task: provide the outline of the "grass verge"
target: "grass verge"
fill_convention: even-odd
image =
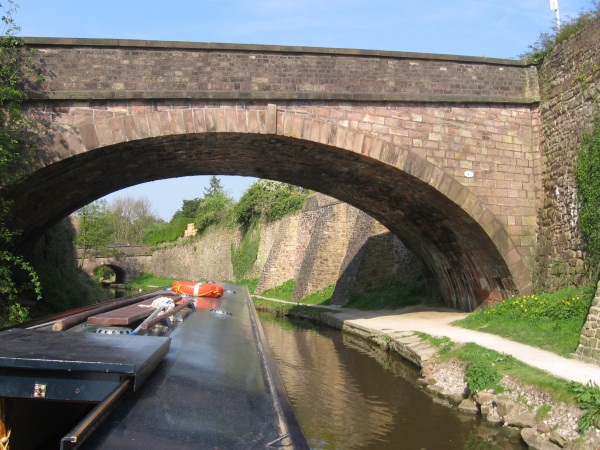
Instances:
[[[336,285],[331,285],[312,294],[302,299],[300,303],[319,305],[329,305],[332,296]]]
[[[159,276],[149,273],[144,273],[138,278],[127,283],[127,289],[133,289],[152,290],[161,287],[170,286],[173,282],[177,280],[176,278],[170,278]]]
[[[290,303],[281,303],[260,298],[253,296],[252,299],[257,310],[271,313],[278,317],[289,316],[307,318],[314,320],[318,320],[322,311],[317,308],[309,306]]]
[[[292,296],[296,286],[296,281],[292,279],[285,282],[281,285],[264,291],[261,295],[267,297],[279,299],[281,300],[292,301]]]
[[[511,298],[497,305],[470,315],[464,319],[453,323],[455,325],[505,337],[512,340],[544,349],[563,356],[567,356],[574,352],[578,346],[581,330],[584,324],[592,301],[594,297],[595,286],[571,287],[552,293],[542,293],[529,296]]]
[[[425,304],[429,306],[445,306],[432,301],[426,297],[425,286],[421,281],[408,284],[395,284],[379,287],[360,293],[351,293],[349,302],[344,306],[362,310],[399,309],[404,307]]]
[[[420,333],[421,337],[429,341],[442,350],[438,354],[439,360],[443,362],[455,358],[471,364],[478,364],[494,368],[498,373],[509,376],[522,384],[534,386],[538,389],[549,393],[555,401],[559,401],[575,404],[577,400],[570,387],[571,382],[550,375],[546,372],[528,365],[511,356],[485,348],[473,343],[468,343],[460,345],[450,345],[444,340]]]
[[[230,283],[235,284],[242,285],[247,287],[251,295],[252,294],[254,293],[259,281],[258,277],[253,279],[246,279],[238,281],[232,282]]]

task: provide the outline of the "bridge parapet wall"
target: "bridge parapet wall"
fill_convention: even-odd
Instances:
[[[537,97],[538,90],[536,69],[519,61],[475,57],[398,52],[298,47],[120,40],[25,38],[25,42],[35,51],[34,58],[47,76],[39,89],[28,93],[30,98],[59,99],[93,98],[98,99],[200,98],[229,99],[318,99],[368,101],[378,100],[395,101],[425,100],[438,101],[443,96],[449,101],[479,101],[530,102]]]

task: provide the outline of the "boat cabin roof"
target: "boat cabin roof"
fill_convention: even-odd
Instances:
[[[112,400],[118,387],[106,394],[115,405],[94,419],[93,432],[86,433],[84,441],[71,432],[62,439],[61,448],[101,449],[129,449],[167,448],[171,449],[212,448],[242,449],[279,447],[284,448],[308,448],[265,340],[247,289],[237,285],[225,285],[225,296],[217,299],[197,298],[195,310],[183,309],[170,329],[162,326],[139,335],[125,334],[102,335],[94,332],[101,326],[85,322],[65,331],[47,331],[36,329],[11,329],[0,333],[0,371],[13,377],[8,384],[22,384],[24,395],[33,396],[35,377],[44,377],[45,395],[51,397],[58,378],[64,374],[69,389],[81,392],[83,384],[80,380],[70,384],[75,374],[82,374],[78,379],[103,383],[105,376],[121,384],[118,400]],[[23,370],[28,371],[24,380],[16,383],[14,378],[23,374]],[[126,380],[133,381],[134,390],[128,387]]]

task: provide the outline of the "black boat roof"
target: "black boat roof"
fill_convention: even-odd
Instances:
[[[105,387],[99,390],[101,396],[110,397],[110,407],[86,418],[62,439],[62,448],[105,449],[144,449],[157,448],[180,449],[200,448],[239,449],[282,447],[287,448],[308,448],[265,340],[247,289],[236,285],[225,285],[225,295],[217,299],[198,299],[196,311],[184,311],[185,319],[166,332],[150,332],[163,335],[100,335],[91,332],[95,327],[87,324],[79,325],[67,331],[54,332],[37,329],[6,330],[0,333],[0,367],[6,379],[15,385],[15,377],[26,374],[25,384],[44,378],[44,394],[50,400],[53,385],[61,384],[61,391],[71,392],[75,382],[80,396],[83,388],[95,393],[94,382],[104,386],[116,377],[117,381],[108,396]],[[68,380],[57,380],[62,372]],[[80,380],[72,375],[83,372]],[[26,396],[35,389],[29,385]],[[86,430],[80,437],[76,430]]]

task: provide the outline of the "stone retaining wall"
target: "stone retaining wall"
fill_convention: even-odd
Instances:
[[[595,297],[590,308],[586,322],[582,330],[578,347],[575,355],[580,359],[597,364],[600,362],[600,284],[599,282]]]
[[[332,299],[334,304],[344,304],[353,289],[362,291],[397,282],[410,282],[421,277],[420,266],[400,241],[384,227],[366,214],[342,202],[321,194],[315,194],[308,198],[302,212],[273,223],[261,225],[258,255],[252,272],[245,277],[260,279],[255,292],[260,293],[292,279],[296,280],[296,289],[292,297],[298,300],[328,286],[337,285]],[[166,277],[220,281],[234,280],[233,269],[231,262],[231,244],[238,245],[241,238],[240,230],[219,229],[210,231],[203,236],[165,247],[154,252],[146,270]]]
[[[542,174],[543,191],[538,220],[538,240],[536,258],[535,283],[538,289],[551,291],[570,284],[578,284],[585,279],[584,260],[581,233],[578,227],[578,210],[574,166],[584,133],[591,131],[596,110],[592,94],[600,91],[600,45],[600,20],[596,20],[585,29],[558,46],[546,60],[540,69],[541,102],[540,107],[541,128]],[[588,88],[581,81],[585,77]]]

